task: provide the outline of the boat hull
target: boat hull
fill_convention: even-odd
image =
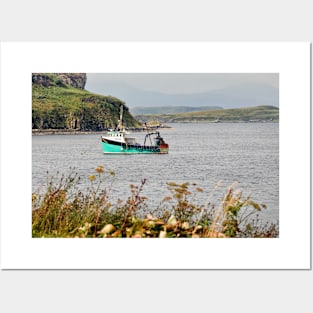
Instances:
[[[152,146],[132,145],[127,145],[123,143],[120,143],[116,144],[110,143],[106,140],[102,140],[102,149],[104,154],[167,154],[168,152],[168,145],[166,144],[158,146]]]

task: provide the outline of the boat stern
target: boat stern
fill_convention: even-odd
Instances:
[[[159,145],[160,153],[163,154],[168,154],[169,150],[169,145],[167,143],[163,143]]]

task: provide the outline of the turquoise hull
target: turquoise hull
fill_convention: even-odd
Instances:
[[[135,146],[127,146],[124,144],[119,145],[107,143],[108,142],[102,142],[102,145],[103,153],[108,154],[164,154],[168,153],[168,149],[163,149],[157,146],[143,146],[139,145]]]

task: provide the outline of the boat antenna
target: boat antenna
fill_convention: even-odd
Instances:
[[[144,123],[147,133],[149,133],[149,125],[148,127],[147,122]]]

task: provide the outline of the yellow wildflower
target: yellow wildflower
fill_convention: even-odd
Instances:
[[[104,169],[102,168],[105,168],[101,165],[100,165],[96,168],[96,172],[99,173],[104,173]]]

